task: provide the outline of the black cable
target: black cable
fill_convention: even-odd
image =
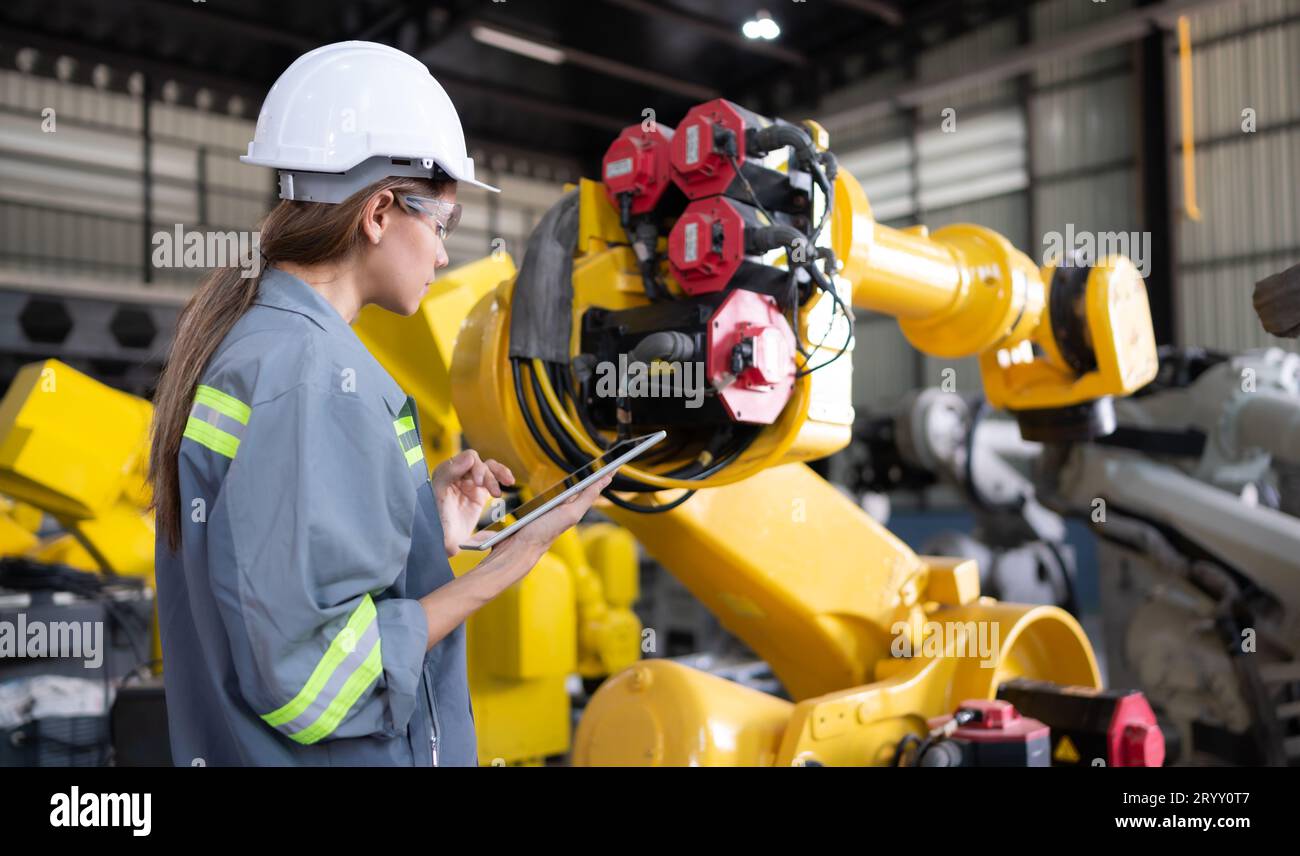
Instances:
[[[839,296],[833,284],[827,279],[825,274],[817,269],[813,260],[799,265],[809,272],[817,286],[832,295],[838,308],[849,323],[849,331],[844,344],[834,356],[819,365],[796,372],[796,377],[800,377],[825,367],[842,357],[854,340],[853,317]],[[810,171],[821,179],[817,182],[824,192],[826,203],[822,218],[809,240],[810,246],[814,244],[829,218],[832,207],[833,193],[824,173],[813,167]],[[770,212],[763,206],[747,177],[743,174],[736,156],[728,155],[729,160],[736,174],[741,180],[752,203],[768,220],[771,228],[776,226],[777,222]],[[800,353],[805,354],[798,343],[797,308],[795,322],[796,345]],[[797,267],[792,263],[791,271]],[[825,256],[819,251],[819,257]],[[805,237],[801,232],[800,237]],[[796,300],[793,305],[798,305]]]
[[[693,489],[685,491],[682,496],[666,504],[654,506],[642,505],[621,499],[613,494],[612,489],[608,488],[601,494],[613,504],[623,509],[645,514],[655,514],[670,511],[680,506],[694,495],[697,491]]]
[[[603,450],[608,449],[610,444],[602,435],[592,420],[586,404],[588,379],[584,379],[576,390],[573,385],[573,375],[571,371],[562,372],[564,383],[560,391],[563,401],[572,400],[575,404],[574,408],[585,431],[595,444]]]
[[[535,423],[529,410],[527,400],[523,392],[520,364],[523,358],[512,358],[512,372],[516,394],[526,426],[538,446],[563,470],[567,472],[579,464],[566,460],[553,450],[544,439]],[[663,506],[642,506],[619,499],[611,494],[614,485],[621,477],[616,476],[610,487],[603,492],[604,496],[617,506],[642,513],[660,513],[679,506],[695,493],[692,489],[673,502]],[[532,378],[534,391],[544,420],[553,420],[554,416],[544,405],[545,400],[540,390],[538,381],[534,374]],[[646,485],[647,490],[630,489],[626,492],[646,493],[657,490]],[[641,483],[632,482],[635,486]]]
[[[714,455],[714,463],[705,465],[697,460],[662,474],[663,477],[686,480],[697,480],[707,478],[747,450],[758,434],[756,430],[737,448],[730,450],[720,450],[709,453]],[[586,456],[569,437],[551,411],[549,405],[539,387],[536,377],[533,377],[534,391],[539,403],[539,409],[552,432],[558,430],[569,444],[561,443],[562,451],[573,454],[576,459],[575,466],[586,462]],[[654,492],[661,489],[616,475],[616,482],[633,485],[633,487],[610,488],[625,492],[636,492],[641,493]]]
[[[986,499],[981,493],[976,483],[973,472],[974,448],[974,438],[979,425],[990,410],[986,400],[980,399],[971,412],[970,424],[964,441],[965,455],[962,477],[968,498],[976,507],[992,512],[1000,512],[1019,513],[1026,503],[1023,493],[1007,503],[995,503]]]
[[[522,382],[520,364],[523,358],[511,358],[512,374],[516,396],[524,422],[535,442],[544,453],[565,472],[572,469],[573,465],[551,449],[550,445],[543,437],[533,418],[523,389]]]
[[[921,740],[916,734],[908,732],[899,742],[896,747],[891,761],[890,766],[895,767],[900,767],[908,746],[911,743],[921,744]]]
[[[855,334],[852,314],[848,311],[836,290],[832,288],[825,291],[832,299],[848,323],[848,333],[843,344],[834,356],[815,366],[797,371],[795,377],[801,377],[823,368],[834,362],[846,353],[855,340]],[[829,328],[833,320],[828,322],[827,336],[829,334]],[[824,343],[825,335],[822,340]]]
[[[688,491],[681,497],[663,506],[644,506],[626,501],[612,495],[613,490],[638,493],[655,492],[657,489],[639,482],[616,475],[603,495],[617,506],[642,513],[660,513],[679,506],[693,495],[695,491]],[[538,410],[547,426],[561,446],[562,452],[570,454],[577,453],[577,457],[581,458],[581,452],[563,430],[550,409],[540,388],[540,382],[535,372],[531,376],[534,393],[539,404]],[[570,462],[565,469],[571,468],[575,465]],[[534,439],[539,439],[539,434],[534,434]],[[517,378],[518,362],[515,362]],[[552,374],[550,365],[547,372]]]
[[[553,450],[532,417],[523,388],[521,364],[525,358],[512,358],[512,373],[516,394],[525,423],[534,440],[550,459],[567,472],[586,463],[586,456],[564,429],[553,412],[540,386],[540,380],[530,363],[530,378],[538,412],[559,447],[559,452]],[[686,480],[703,480],[729,465],[749,448],[760,432],[753,430],[733,448],[721,453],[709,464],[703,464],[698,460],[664,474],[665,477]],[[607,490],[631,493],[655,493],[662,489],[622,476],[616,476]],[[677,500],[664,506],[642,506],[620,499],[610,499],[625,509],[647,513],[655,513],[677,507],[695,492],[691,490]],[[548,377],[555,378],[554,372],[563,368],[555,364],[547,364]],[[564,383],[552,381],[552,385],[567,388]]]
[[[750,200],[757,209],[767,217],[769,223],[775,224],[776,220],[767,210],[758,197],[747,177],[743,174],[737,156],[728,154],[728,157],[731,165],[736,174],[741,180],[749,196]]]
[[[546,427],[559,446],[562,455],[569,459],[566,471],[585,465],[587,459],[585,454],[564,429],[547,402],[541,387],[540,379],[535,371],[531,371],[530,375],[533,392],[538,405],[538,411]],[[626,492],[650,492],[657,489],[621,475],[615,475],[611,483],[610,489]]]
[[[1078,616],[1080,607],[1076,582],[1072,576],[1070,567],[1065,562],[1063,553],[1054,542],[1043,540],[1045,545],[1052,554],[1062,572],[1066,589],[1066,595],[1064,607],[1068,613]]]

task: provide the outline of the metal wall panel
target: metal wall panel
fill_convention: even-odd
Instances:
[[[1274,339],[1263,332],[1250,302],[1254,282],[1300,261],[1300,61],[1300,0],[1253,0],[1210,10],[1192,17],[1195,157],[1197,203],[1202,215],[1200,222],[1179,216],[1175,246],[1178,268],[1176,328],[1181,342],[1231,350],[1274,345],[1295,350],[1295,341]],[[1181,126],[1174,127],[1173,178],[1176,193],[1182,194]],[[1177,55],[1169,57],[1170,98],[1178,100]]]
[[[1010,18],[974,30],[947,43],[922,53],[917,61],[917,72],[920,79],[957,74],[979,61],[1004,54],[1017,46],[1017,23]],[[964,109],[1008,101],[1016,97],[1017,90],[1014,80],[978,85],[962,89],[923,104],[920,109],[921,126],[939,125],[943,108],[952,107],[957,109],[959,117]]]
[[[887,317],[858,313],[860,317],[855,326],[855,341],[853,354],[853,399],[855,408],[872,410],[892,406],[906,393],[918,386],[918,354],[905,340],[895,321]]]
[[[1300,6],[1293,0],[1249,0],[1249,2],[1231,3],[1197,13],[1191,21],[1193,39],[1198,41],[1239,33],[1244,30],[1277,22],[1300,13]]]
[[[1108,0],[1100,3],[1075,0],[1048,0],[1031,4],[1030,10],[1031,30],[1035,41],[1102,22],[1108,18],[1135,5],[1133,0]],[[1095,74],[1103,70],[1127,63],[1128,46],[1118,46],[1072,59],[1047,61],[1038,67],[1033,74],[1035,86],[1044,86]]]
[[[0,76],[0,267],[140,283],[144,276],[142,104],[137,97],[5,70]],[[272,170],[248,167],[238,162],[255,128],[252,119],[156,101],[151,104],[152,233],[174,230],[252,231],[275,200],[275,176]],[[509,162],[483,166],[484,177],[505,191],[491,199],[485,191],[465,187],[458,195],[466,210],[461,226],[447,243],[453,265],[474,260],[498,247],[521,258],[528,232],[563,191],[559,180],[525,178],[503,171]],[[190,286],[201,280],[205,270],[154,268],[151,273],[156,283]],[[42,110],[54,108],[55,132],[42,132]]]

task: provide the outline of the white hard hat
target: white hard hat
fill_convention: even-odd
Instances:
[[[351,41],[322,46],[301,56],[281,74],[263,101],[253,140],[241,162],[280,170],[280,198],[337,203],[377,180],[390,176],[444,177],[499,193],[499,189],[476,180],[457,112],[446,92],[419,60],[393,47],[371,42]]]

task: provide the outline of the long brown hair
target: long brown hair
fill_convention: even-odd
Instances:
[[[180,507],[178,461],[180,445],[198,382],[217,347],[257,298],[261,276],[244,278],[236,266],[216,270],[207,276],[179,315],[174,339],[155,394],[149,472],[157,538],[164,538],[171,551],[180,546]],[[386,178],[366,187],[339,204],[281,201],[260,223],[262,269],[281,261],[307,265],[344,260],[360,248],[365,205],[373,194],[382,191],[439,197],[450,184],[417,178]]]

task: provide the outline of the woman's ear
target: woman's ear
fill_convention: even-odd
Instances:
[[[373,245],[378,245],[384,233],[391,224],[396,211],[396,203],[395,198],[391,190],[384,190],[372,195],[367,202],[363,212],[362,228],[368,242]]]

